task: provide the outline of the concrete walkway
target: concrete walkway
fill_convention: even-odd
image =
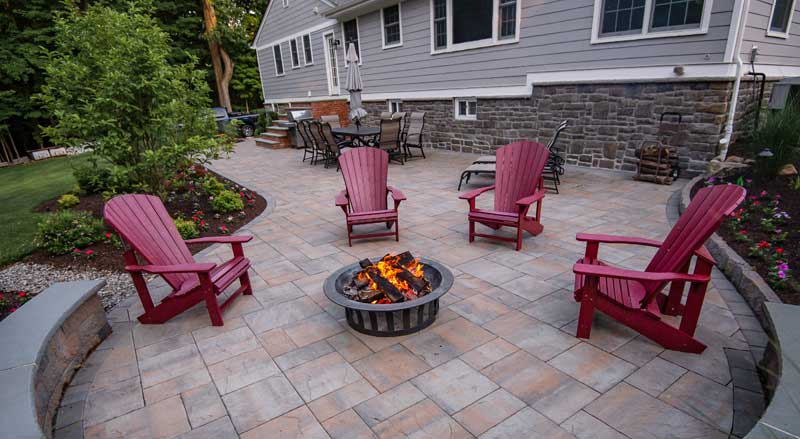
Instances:
[[[634,182],[629,175],[570,168],[559,195],[547,195],[544,204],[544,234],[525,239],[523,251],[515,252],[511,245],[478,239],[472,245],[467,242],[466,202],[457,199],[457,177],[473,156],[430,150],[428,159],[390,166],[389,181],[409,196],[400,209],[401,240],[358,241],[347,247],[343,213],[334,204],[334,195],[344,187],[340,172],[300,162],[301,151],[261,149],[250,141],[240,144],[232,158],[215,163],[214,168],[271,197],[270,211],[248,226],[255,238],[245,251],[253,262],[254,296],[241,297],[225,312],[225,327],[213,328],[202,305],[163,325],[140,325],[135,319],[142,310],[136,297],[110,312],[115,332],[86,362],[67,391],[57,419],[57,437],[231,438],[468,438],[727,438],[734,421],[734,387],[724,347],[751,365],[750,348],[725,297],[736,298],[734,288],[717,273],[708,293],[697,334],[709,347],[701,356],[666,351],[625,327],[597,314],[591,340],[575,339],[577,307],[572,298],[572,264],[584,251],[574,234],[583,231],[662,238],[669,229],[665,204],[684,181],[670,187]],[[361,335],[347,328],[342,310],[324,297],[321,284],[330,272],[360,259],[406,250],[445,263],[457,277],[454,287],[445,297],[436,324],[416,335],[385,339]],[[640,270],[653,254],[650,248],[601,246],[602,259]],[[230,249],[216,246],[202,258],[219,262]],[[165,294],[164,284],[153,282],[156,293]],[[487,180],[474,179],[468,190]],[[491,194],[481,201],[491,206]]]

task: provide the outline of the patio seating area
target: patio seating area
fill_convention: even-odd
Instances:
[[[677,217],[677,195],[686,180],[667,186],[634,181],[629,174],[571,167],[559,178],[562,163],[547,162],[559,193],[548,193],[537,208],[537,237],[525,233],[520,246],[481,238],[470,243],[472,211],[492,209],[493,196],[472,197],[469,206],[458,196],[494,182],[487,175],[473,174],[459,193],[453,180],[479,156],[429,149],[413,161],[406,146],[395,152],[404,166],[388,166],[387,188],[400,188],[402,229],[387,234],[386,221],[397,219],[397,203],[392,217],[380,217],[377,225],[359,223],[359,232],[381,237],[349,242],[352,213],[344,221],[339,195],[352,171],[345,163],[337,173],[338,149],[350,146],[325,119],[315,125],[317,133],[299,132],[327,145],[327,151],[259,148],[251,139],[240,143],[231,158],[214,162],[212,169],[266,196],[269,209],[238,233],[254,237],[241,245],[250,264],[248,285],[253,288],[220,311],[224,326],[213,326],[203,302],[162,324],[144,325],[135,320],[144,310],[136,296],[108,312],[114,332],[88,358],[66,391],[55,421],[55,437],[232,438],[599,438],[689,437],[719,439],[747,432],[763,410],[763,397],[754,370],[766,344],[761,329],[739,323],[749,310],[733,286],[714,268],[694,337],[708,347],[700,354],[669,351],[602,313],[594,313],[590,339],[576,339],[580,304],[575,302],[573,263],[585,256],[586,244],[575,239],[578,233],[623,235],[662,240]],[[344,309],[328,299],[322,289],[326,278],[344,266],[405,251],[440,262],[455,278],[451,289],[440,297],[436,322],[417,333],[394,337],[375,337],[356,332],[346,323]],[[623,268],[641,271],[656,253],[656,248],[602,244],[598,258]],[[231,245],[218,244],[195,256],[198,262],[222,263],[231,259]],[[517,230],[493,230],[478,222],[476,232],[517,242]],[[171,292],[165,281],[149,281],[148,289],[158,299]],[[235,296],[238,285],[229,283],[224,295]],[[364,154],[391,158],[392,151]],[[328,169],[306,163],[322,159]],[[397,124],[409,136],[417,132]],[[372,145],[385,151],[382,139]],[[387,213],[386,206],[367,206]]]

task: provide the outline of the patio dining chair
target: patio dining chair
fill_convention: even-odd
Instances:
[[[411,114],[406,116],[406,122],[404,131],[403,144],[405,154],[407,158],[411,158],[415,157],[410,150],[412,148],[416,148],[420,150],[422,158],[426,158],[423,147],[423,140],[422,136],[423,132],[426,112],[412,112]]]
[[[563,158],[554,147],[562,131],[568,127],[568,120],[563,120],[556,129],[552,138],[547,147],[548,151],[550,151],[550,155],[544,170],[543,175],[546,182],[551,181],[553,185],[552,187],[546,186],[547,189],[552,190],[557,194],[559,193],[558,186],[560,183],[560,175],[564,175],[564,160]]]
[[[400,140],[401,128],[401,119],[382,119],[380,123],[380,132],[376,140],[369,143],[369,146],[375,147],[385,151],[389,155],[389,159],[397,161],[401,164],[404,164],[404,155]]]
[[[328,123],[332,128],[341,128],[341,125],[340,120],[338,115],[322,115],[320,118],[320,122],[324,123]]]
[[[302,120],[297,123],[297,130],[304,143],[304,152],[302,161],[310,160],[310,164],[315,165],[319,157],[323,155],[320,147],[315,137],[312,135],[311,120]]]
[[[333,133],[331,125],[325,121],[317,124],[319,129],[325,150],[325,165],[326,169],[331,161],[335,161],[337,164],[337,170],[339,169],[338,160],[342,153],[342,149],[354,147],[352,141],[343,141],[336,138]]]

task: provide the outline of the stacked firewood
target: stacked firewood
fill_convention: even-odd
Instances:
[[[636,153],[639,160],[637,173],[634,179],[653,182],[661,184],[671,185],[677,177],[678,164],[679,160],[676,148],[662,146],[656,143],[644,144]]]
[[[343,294],[352,300],[368,303],[384,304],[401,302],[418,298],[431,292],[431,286],[429,281],[425,279],[421,264],[409,251],[393,256],[388,254],[375,264],[367,258],[358,263],[362,269],[353,276],[349,284],[342,289]]]

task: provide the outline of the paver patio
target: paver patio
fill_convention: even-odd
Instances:
[[[225,327],[212,327],[203,303],[163,325],[140,325],[135,319],[142,311],[136,297],[109,312],[115,332],[90,356],[67,390],[58,415],[56,437],[197,438],[300,438],[445,437],[630,438],[661,437],[726,438],[733,422],[733,388],[724,348],[751,351],[724,297],[735,297],[730,284],[716,271],[697,334],[710,347],[701,355],[668,352],[608,318],[597,315],[590,341],[574,338],[578,307],[572,299],[572,263],[584,252],[574,237],[580,231],[662,238],[668,230],[668,200],[684,181],[670,187],[632,181],[629,175],[570,167],[558,195],[547,194],[544,203],[543,235],[525,238],[522,252],[514,252],[512,245],[478,239],[471,245],[467,240],[467,203],[456,198],[458,173],[471,162],[471,155],[431,150],[427,159],[390,167],[389,183],[405,192],[409,200],[400,207],[401,239],[364,240],[347,247],[344,216],[333,200],[343,186],[341,173],[300,162],[298,150],[263,150],[247,140],[230,159],[216,162],[213,168],[270,197],[270,209],[242,231],[256,237],[244,250],[252,262],[253,296],[241,296],[224,313]],[[417,334],[392,338],[373,338],[349,330],[342,310],[323,295],[322,284],[328,273],[357,260],[405,250],[440,261],[451,269],[457,281],[445,297],[436,324]],[[626,267],[641,269],[648,262],[652,248],[603,246],[600,257]],[[204,260],[218,261],[230,250],[224,245],[203,253]],[[152,289],[165,295],[164,284],[154,280]],[[479,201],[491,204],[491,196]]]

